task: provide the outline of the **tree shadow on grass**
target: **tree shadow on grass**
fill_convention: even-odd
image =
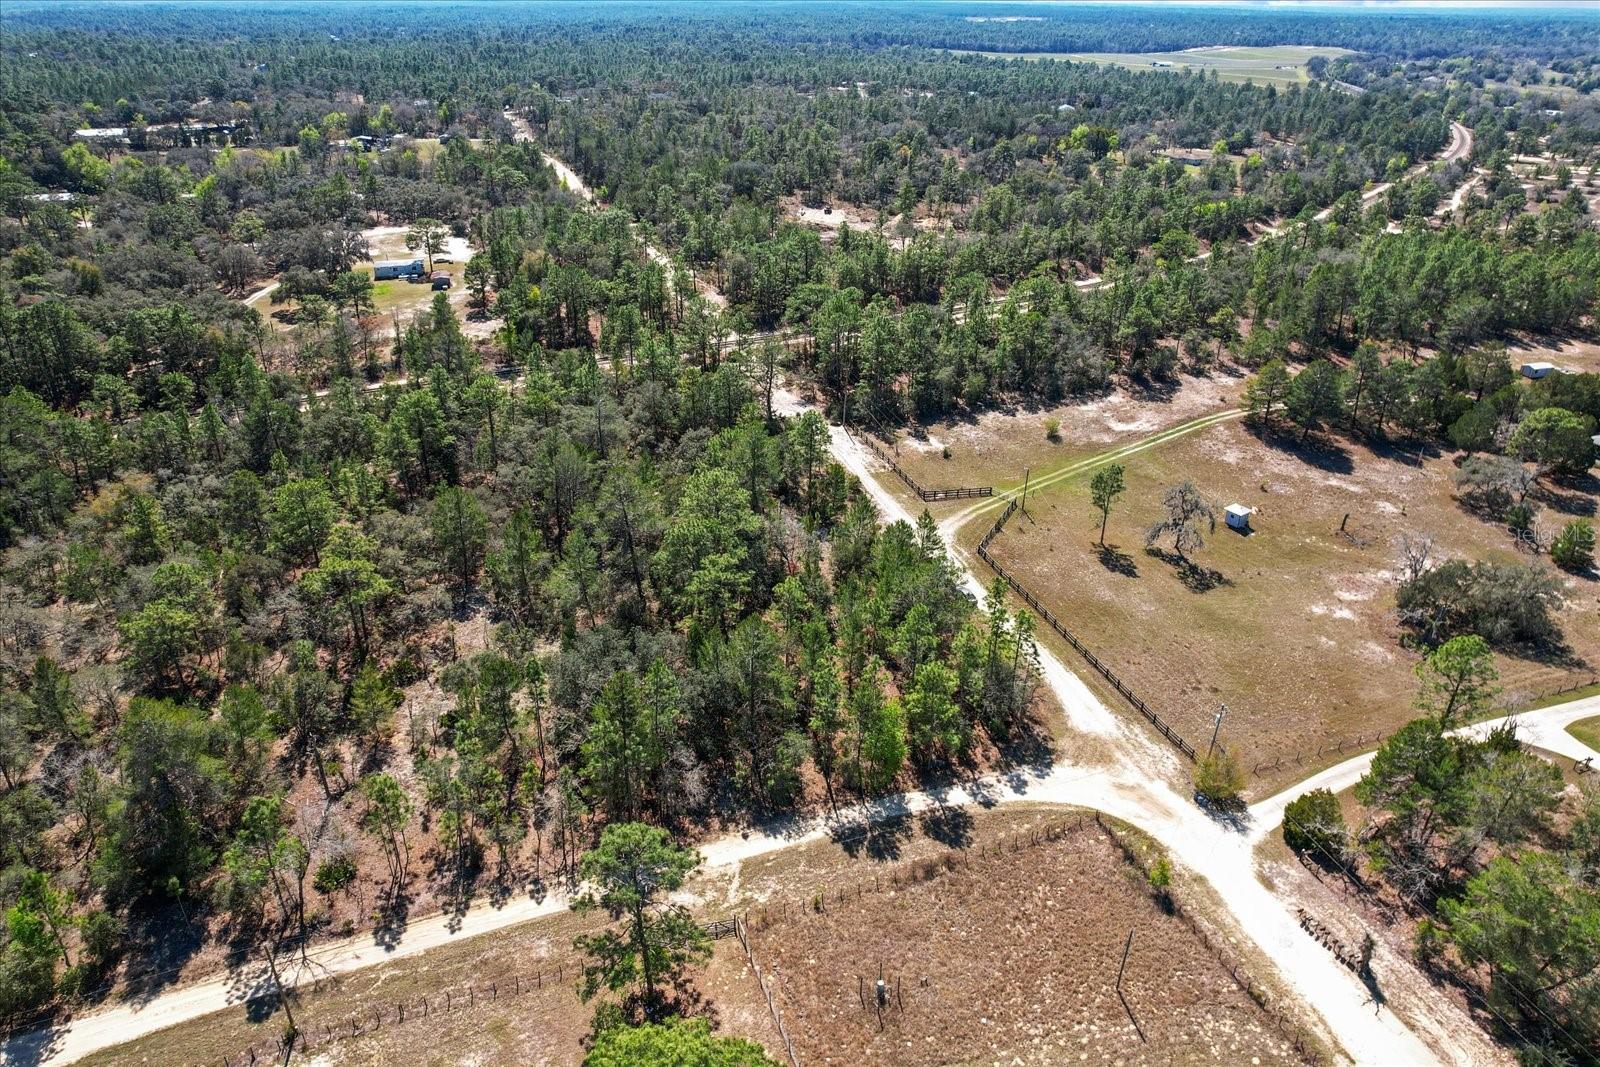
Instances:
[[[1160,560],[1173,568],[1182,584],[1191,591],[1197,593],[1205,593],[1220,587],[1231,587],[1234,583],[1221,572],[1213,568],[1204,567],[1192,560],[1156,546],[1147,546],[1145,550],[1146,554]]]
[[[1529,494],[1555,511],[1565,515],[1593,517],[1597,512],[1596,496],[1600,496],[1600,479],[1589,473],[1581,477],[1563,480],[1558,486],[1543,482]]]
[[[972,815],[965,808],[940,805],[923,812],[919,819],[921,829],[924,835],[948,847],[957,848],[966,848],[970,842],[974,821]]]
[[[858,858],[863,855],[875,861],[882,862],[899,858],[904,844],[911,838],[915,827],[910,814],[903,812],[874,821],[869,816],[836,825],[830,832],[830,837],[850,858]]]
[[[1380,434],[1367,434],[1362,437],[1367,446],[1376,457],[1414,467],[1420,467],[1426,459],[1439,457],[1442,453],[1437,444],[1421,439],[1409,437],[1393,438]]]
[[[1302,437],[1298,435],[1280,434],[1260,428],[1252,428],[1251,432],[1255,433],[1264,445],[1289,455],[1317,469],[1336,474],[1348,475],[1354,471],[1354,462],[1350,451],[1333,438],[1320,435]]]
[[[1102,566],[1113,573],[1132,578],[1137,578],[1139,572],[1133,557],[1122,551],[1115,545],[1096,546],[1097,557]]]

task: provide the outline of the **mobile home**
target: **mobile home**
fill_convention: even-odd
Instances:
[[[422,276],[424,272],[424,261],[420,258],[407,261],[390,261],[374,263],[374,280],[382,280],[400,278],[413,278]]]

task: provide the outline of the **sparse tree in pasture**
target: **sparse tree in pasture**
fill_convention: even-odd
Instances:
[[[1190,553],[1203,547],[1207,536],[1215,532],[1216,520],[1214,510],[1192,482],[1186,481],[1165,491],[1162,502],[1166,517],[1151,526],[1146,533],[1146,545],[1153,545],[1160,539],[1167,536],[1172,537],[1173,549],[1181,560],[1187,560]]]
[[[1104,548],[1106,531],[1110,511],[1115,501],[1124,491],[1124,467],[1120,464],[1111,464],[1096,472],[1091,481],[1091,498],[1096,509],[1100,511],[1102,518],[1099,539],[1100,546]]]

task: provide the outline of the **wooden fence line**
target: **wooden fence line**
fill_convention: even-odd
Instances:
[[[878,458],[882,461],[924,502],[978,498],[992,496],[994,491],[992,486],[974,487],[938,488],[932,489],[924,488],[902,469],[888,453],[877,445],[869,436],[863,434],[855,438],[860,441]]]
[[[1319,758],[1329,753],[1358,753],[1374,747],[1383,741],[1386,736],[1381,730],[1371,735],[1361,735],[1322,746],[1314,750],[1293,755],[1282,755],[1271,761],[1260,761],[1251,770],[1252,775],[1258,776],[1264,771],[1277,771],[1286,766],[1298,766]]]
[[[582,973],[575,956],[567,956],[532,972],[513,972],[484,983],[470,983],[463,989],[445,989],[442,994],[427,994],[375,1006],[339,1021],[304,1026],[291,1038],[281,1036],[249,1046],[238,1054],[220,1056],[221,1067],[243,1067],[270,1059],[281,1060],[292,1048],[307,1052],[334,1039],[348,1039],[375,1032],[385,1026],[471,1008],[480,1003],[493,1003],[502,998],[542,989],[546,982],[558,983],[566,981],[566,970]],[[739,935],[739,919],[731,918],[701,923],[701,929],[712,941]],[[310,984],[313,991],[323,983],[318,981]]]
[[[772,993],[766,981],[765,976],[755,956],[745,921],[736,919],[736,934],[762,993],[779,1036],[784,1045],[785,1051],[791,1067],[800,1067],[799,1061]]]
[[[996,522],[980,541],[976,553],[1014,591],[1064,640],[1113,686],[1117,692],[1139,712],[1190,761],[1196,760],[1196,749],[1125,683],[1112,669],[1099,658],[1024,586],[990,555],[988,548],[1018,508],[1019,500],[1013,497]]]
[[[830,903],[841,904],[859,900],[867,894],[888,891],[930,880],[942,871],[952,871],[959,867],[970,867],[973,853],[980,857],[1013,853],[1047,842],[1059,840],[1068,833],[1081,831],[1088,819],[1080,815],[1011,835],[1003,835],[977,846],[951,849],[937,855],[909,861],[873,875],[872,881],[820,890],[806,901],[795,903],[786,898],[771,899],[762,906],[759,913],[746,913],[742,920],[746,929],[763,930],[790,918],[825,912]]]
[[[1282,755],[1271,761],[1261,760],[1252,769],[1251,774],[1258,777],[1264,771],[1275,772],[1285,767],[1297,767],[1318,759],[1329,754],[1360,753],[1377,747],[1391,735],[1379,730],[1371,735],[1360,735],[1326,744],[1312,750],[1290,755]],[[1600,683],[1600,676],[1589,680],[1570,683],[1536,693],[1528,703],[1590,688]],[[1512,707],[1503,708],[1505,716],[1515,717],[1523,709]]]
[[[1257,984],[1243,965],[1239,963],[1226,946],[1213,938],[1207,928],[1194,917],[1171,892],[1165,892],[1163,899],[1172,915],[1182,921],[1246,996],[1261,1009],[1304,1061],[1311,1063],[1319,1061],[1307,1031],[1271,1000],[1265,989]],[[1095,823],[1121,851],[1126,861],[1137,869],[1148,873],[1145,863],[1116,827],[1107,823],[1097,810],[1094,815]]]
[[[830,899],[840,903],[859,899],[866,893],[894,890],[906,885],[931,880],[939,871],[971,866],[971,855],[1001,857],[1090,829],[1105,835],[1135,870],[1146,870],[1145,863],[1115,826],[1095,811],[995,838],[976,846],[901,864],[874,877],[874,882],[822,891],[807,902],[791,904],[787,899],[768,900],[757,917],[747,912],[740,923],[743,936],[795,917],[802,918],[824,911]],[[1300,1057],[1308,1063],[1318,1062],[1314,1045],[1307,1031],[1277,1004],[1219,940],[1168,893],[1172,914],[1183,922],[1241,991],[1256,1004]]]

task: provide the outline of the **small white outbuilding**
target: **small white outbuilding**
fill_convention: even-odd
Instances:
[[[1250,528],[1250,517],[1254,509],[1238,503],[1229,504],[1224,510],[1226,526],[1236,530],[1247,532]]]
[[[1521,365],[1520,372],[1524,377],[1537,380],[1546,377],[1556,369],[1552,363],[1546,362],[1528,362]]]

